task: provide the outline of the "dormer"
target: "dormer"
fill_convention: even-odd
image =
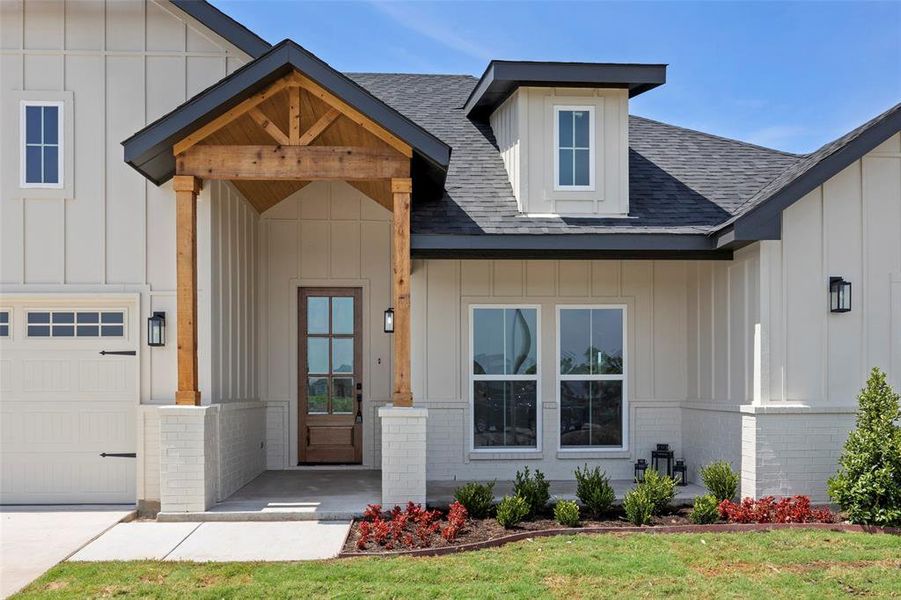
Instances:
[[[491,61],[463,108],[470,119],[490,122],[520,211],[525,214],[594,217],[620,217],[629,214],[628,167],[628,130],[629,98],[665,83],[666,65],[497,61]]]

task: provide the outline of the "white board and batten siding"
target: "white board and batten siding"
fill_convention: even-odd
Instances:
[[[175,340],[175,230],[174,197],[170,183],[157,188],[123,162],[121,141],[244,64],[250,58],[165,1],[152,0],[28,2],[11,0],[0,3],[0,180],[0,292],[4,304],[21,300],[65,309],[80,292],[113,306],[122,292],[138,294],[128,313],[133,323],[135,394],[130,398],[133,423],[138,404],[172,404],[176,384],[175,343],[151,350],[144,342],[146,317],[153,311],[166,311],[168,340]],[[234,235],[209,208],[221,195],[247,235],[243,248],[255,246],[253,218],[238,214],[234,188],[212,184],[202,192],[198,213],[200,365],[203,401],[254,399],[254,359],[236,369],[235,354],[255,347],[251,313],[225,312],[214,324],[211,294],[230,290],[221,301],[232,307],[246,282],[251,266],[234,267],[234,260],[213,260],[213,244],[223,238],[212,230],[211,219],[216,218],[217,231]],[[19,102],[30,99],[62,101],[66,116],[64,187],[60,190],[19,188]],[[143,449],[152,452],[155,412],[141,409],[137,436],[124,451],[138,451],[138,495],[154,488],[153,471],[159,463]],[[242,331],[240,346],[209,347],[213,327],[218,332]],[[6,355],[22,361],[17,350]],[[61,500],[79,501],[77,493]]]

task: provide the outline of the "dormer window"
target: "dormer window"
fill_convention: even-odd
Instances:
[[[555,190],[566,191],[593,191],[595,187],[594,134],[594,106],[555,106]]]

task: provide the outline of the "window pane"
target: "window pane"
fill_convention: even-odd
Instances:
[[[308,373],[329,373],[328,365],[329,338],[308,338],[307,343],[307,353]]]
[[[44,159],[43,166],[43,183],[59,183],[58,166],[58,147],[54,146],[45,146],[43,149],[43,155]]]
[[[353,334],[354,330],[354,297],[334,297],[332,300],[332,332],[336,334]]]
[[[53,328],[53,337],[73,337],[75,332],[73,325],[60,325],[62,326],[55,325]]]
[[[593,309],[591,323],[592,339],[592,347],[594,354],[592,365],[592,372],[596,374],[623,374],[623,311],[618,309]]]
[[[53,312],[53,320],[54,324],[70,323],[74,323],[74,313],[68,312]]]
[[[618,447],[622,445],[622,381],[562,381],[560,390],[561,400],[561,446],[607,446]]]
[[[590,117],[588,111],[573,111],[574,131],[574,146],[578,148],[589,148]]]
[[[563,186],[570,186],[574,184],[573,179],[573,150],[561,149],[559,151],[558,181],[558,185]]]
[[[29,325],[28,328],[28,337],[48,337],[50,334],[50,329],[49,325]]]
[[[123,313],[117,312],[104,312],[101,316],[102,323],[107,324],[119,324],[123,323]]]
[[[50,312],[29,312],[28,315],[28,323],[33,323],[42,324],[50,322]]]
[[[329,299],[326,297],[307,297],[307,329],[308,333],[329,333]]]
[[[9,335],[9,326],[5,324],[1,325],[0,326],[0,337],[8,337]]]
[[[353,412],[353,403],[354,387],[352,378],[341,377],[337,377],[332,379],[332,414],[349,414]]]
[[[308,414],[320,414],[328,412],[328,377],[312,377],[308,378],[307,397],[307,410]]]
[[[0,323],[8,323],[9,321],[9,312],[5,311],[0,311]]]
[[[563,148],[571,148],[573,144],[573,112],[562,110],[558,112],[558,130],[559,134],[558,147]]]
[[[590,185],[590,151],[578,149],[574,151],[575,155],[574,176],[574,185],[585,186]]]
[[[537,389],[535,381],[475,381],[474,386],[474,447],[537,447],[537,422],[536,417]]]
[[[45,106],[43,109],[43,144],[58,144],[58,107],[54,106]]]
[[[592,354],[590,337],[591,331],[590,323],[591,311],[587,309],[566,309],[560,311],[560,374],[588,374],[590,370],[590,363]]]
[[[537,331],[536,324],[538,312],[534,309],[505,309],[506,326],[505,331],[505,342],[507,374],[536,374],[537,370],[536,360],[537,354]]]
[[[27,146],[25,150],[26,154],[26,169],[25,178],[26,183],[42,183],[42,154],[40,146]]]
[[[77,315],[77,321],[79,324],[84,323],[99,323],[99,314],[96,312],[79,312]]]
[[[78,325],[76,328],[76,333],[78,337],[97,337],[99,334],[99,330],[98,326],[94,325]]]
[[[332,373],[352,373],[354,369],[354,340],[351,338],[332,338]]]
[[[124,334],[123,326],[119,325],[102,325],[101,328],[101,337],[122,337]]]
[[[26,143],[31,144],[40,144],[42,141],[42,106],[26,106],[26,121],[25,125],[26,129]]]
[[[473,374],[504,374],[504,334],[503,309],[474,309],[473,314],[473,355],[474,359]]]

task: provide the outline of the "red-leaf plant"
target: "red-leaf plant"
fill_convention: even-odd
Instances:
[[[733,523],[799,523],[822,522],[830,523],[834,521],[834,516],[828,508],[816,509],[811,509],[809,496],[783,497],[777,501],[773,496],[766,496],[756,500],[747,497],[737,504],[725,499],[718,507],[720,516]]]
[[[409,548],[430,546],[434,535],[439,533],[449,542],[454,540],[466,521],[467,514],[465,508],[456,502],[450,508],[448,515],[448,525],[442,530],[440,522],[441,512],[436,510],[430,511],[417,504],[409,502],[405,510],[398,506],[385,513],[380,505],[369,505],[364,512],[364,520],[359,524],[358,533],[357,548],[362,550],[371,542],[388,549],[400,546]]]

